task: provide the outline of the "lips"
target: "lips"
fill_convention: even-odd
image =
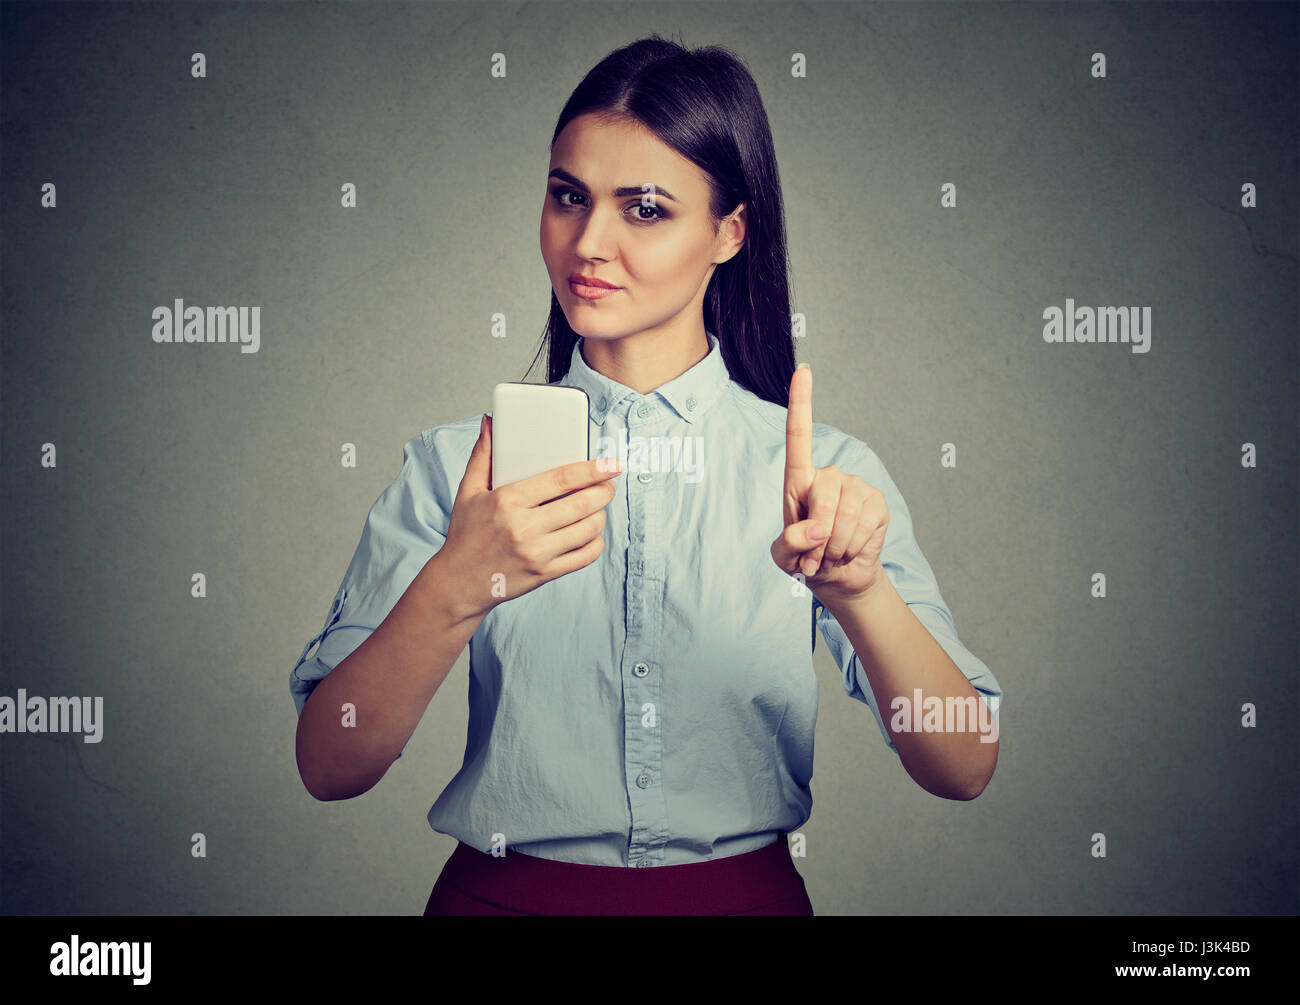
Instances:
[[[589,285],[585,285],[570,281],[569,287],[572,294],[584,301],[592,302],[608,298],[621,291],[617,288],[603,288]]]
[[[584,276],[580,274],[571,274],[568,278],[570,283],[583,286],[611,290],[620,288],[616,286],[598,278],[591,276]]]

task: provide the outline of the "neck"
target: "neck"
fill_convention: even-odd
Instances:
[[[593,370],[643,395],[669,382],[701,362],[711,349],[702,321],[696,329],[684,332],[649,330],[615,338],[583,337],[580,350],[584,362]]]

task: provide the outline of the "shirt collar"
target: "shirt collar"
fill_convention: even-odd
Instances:
[[[693,423],[724,394],[730,378],[716,335],[705,330],[711,348],[703,359],[685,372],[646,395],[641,395],[634,390],[592,369],[582,357],[581,350],[584,339],[579,336],[572,350],[569,370],[559,383],[582,388],[588,394],[590,418],[600,426],[611,410],[630,396],[635,400],[645,400],[653,403],[656,398],[662,399],[683,419]]]

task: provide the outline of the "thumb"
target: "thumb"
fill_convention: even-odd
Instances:
[[[457,498],[490,490],[491,458],[491,419],[485,413],[481,420],[479,436],[470,454],[465,472],[457,492]]]

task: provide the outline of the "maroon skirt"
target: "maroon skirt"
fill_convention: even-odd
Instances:
[[[423,915],[814,915],[803,880],[793,863],[784,834],[779,839],[756,851],[695,863],[644,868],[597,866],[557,861],[510,851],[500,859],[459,842],[434,885]]]

